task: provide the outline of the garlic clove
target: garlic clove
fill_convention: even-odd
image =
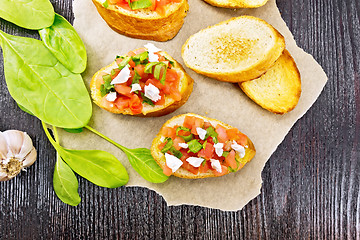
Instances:
[[[16,130],[8,130],[4,132],[3,133],[3,134],[6,140],[8,147],[8,153],[7,157],[13,157],[19,154],[20,152],[23,144],[24,136],[24,132],[23,132]]]
[[[28,134],[25,131],[23,134],[23,140],[20,152],[19,152],[14,156],[20,158],[24,156],[26,156],[34,149],[32,141]]]
[[[7,143],[5,138],[2,132],[0,130],[0,161],[4,159],[6,159],[6,158],[8,151]],[[1,179],[1,175],[0,177]]]
[[[9,130],[4,132],[0,132],[0,151],[1,155],[0,162],[0,181],[6,181],[13,178],[17,175],[26,167],[30,166],[35,162],[37,154],[32,142],[31,138],[24,132],[19,131],[15,130]]]
[[[23,167],[25,168],[30,166],[36,161],[37,155],[36,149],[33,146],[33,148],[30,152],[26,157],[23,162]]]

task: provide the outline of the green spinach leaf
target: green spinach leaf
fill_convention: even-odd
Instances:
[[[122,149],[127,156],[132,167],[146,180],[153,183],[160,183],[164,182],[169,178],[163,172],[162,168],[159,166],[153,158],[149,149],[143,148],[132,149],[128,149],[123,147]]]
[[[101,133],[87,125],[85,128],[96,134],[114,145],[123,151],[127,156],[132,167],[145,179],[150,182],[155,183],[160,183],[164,182],[169,178],[163,172],[162,168],[159,166],[152,156],[150,150],[145,148],[129,149],[115,142]]]
[[[81,201],[81,199],[78,193],[78,181],[74,173],[68,165],[63,161],[59,155],[58,153],[57,155],[57,159],[54,171],[53,180],[53,184],[54,190],[59,199],[65,203],[70,205],[73,206],[77,206]]]
[[[54,141],[49,132],[44,122],[43,123],[43,127],[46,134],[49,140],[61,157],[71,168],[75,172],[86,179],[95,184],[102,187],[113,188],[119,187],[124,185],[128,182],[129,178],[126,170],[120,162],[110,153],[98,150],[73,150],[64,148]]]
[[[49,27],[39,30],[40,36],[45,45],[62,64],[73,73],[81,73],[85,70],[87,62],[87,58],[86,51],[85,47],[81,39],[71,24],[63,17],[61,15],[55,14],[55,19],[53,24]]]
[[[54,10],[52,5],[49,0],[0,0],[0,17],[17,25],[24,28],[31,29],[35,30],[43,28],[48,27],[53,24],[54,18]]]
[[[5,77],[10,94],[15,100],[19,104],[34,114],[38,118],[47,123],[58,127],[67,128],[80,128],[87,124],[92,114],[92,103],[86,88],[80,74],[74,74],[64,67],[39,40],[28,38],[13,36],[0,31],[0,43],[3,48]]]
[[[31,114],[33,113],[21,105],[17,103],[18,107],[23,111],[33,116],[35,115],[33,114]]]
[[[64,128],[63,130],[67,131],[65,132],[74,133],[79,133],[83,132],[83,128],[79,128],[73,129]]]

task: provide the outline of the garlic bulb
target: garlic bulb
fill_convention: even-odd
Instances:
[[[11,179],[15,177],[23,168],[31,166],[35,162],[37,154],[32,142],[31,138],[24,132],[16,130],[10,130],[3,132],[0,131],[0,181],[6,181]]]

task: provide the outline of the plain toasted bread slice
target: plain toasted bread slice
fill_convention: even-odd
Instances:
[[[217,7],[230,8],[257,8],[262,6],[266,4],[268,0],[203,0],[210,4]]]
[[[239,83],[239,85],[245,94],[251,99],[263,108],[271,112],[279,114],[283,114],[294,109],[298,102],[301,94],[301,80],[299,71],[294,60],[288,51],[284,49],[284,52],[271,68],[264,74],[260,77],[251,81]]]
[[[177,3],[170,3],[165,8],[164,15],[158,13],[149,9],[129,10],[120,7],[116,5],[109,5],[106,9],[103,5],[101,0],[93,0],[94,3],[99,13],[109,26],[114,30],[119,33],[130,37],[158,41],[166,41],[172,39],[178,32],[182,26],[188,10],[188,5],[187,0],[182,0]]]
[[[227,129],[235,128],[218,120],[209,118],[192,113],[188,113],[176,116],[175,116],[166,122],[162,127],[154,140],[153,140],[151,148],[151,153],[154,158],[161,168],[165,168],[166,161],[164,153],[162,153],[158,146],[163,142],[164,138],[161,133],[164,127],[172,127],[176,125],[182,125],[186,116],[194,116],[198,118],[201,118],[211,123],[215,128],[219,123],[223,127]],[[212,170],[209,170],[205,173],[200,173],[200,172],[196,175],[192,173],[181,167],[171,175],[173,175],[177,177],[190,179],[194,179],[212,177],[217,177]],[[241,159],[237,153],[236,158],[240,165],[236,171],[240,170],[240,169],[254,157],[256,152],[255,148],[251,140],[247,137],[247,148],[245,148],[245,156]],[[225,175],[231,172],[227,172]]]
[[[141,114],[133,114],[130,109],[127,108],[122,110],[118,109],[114,104],[109,104],[104,97],[101,96],[100,86],[103,83],[102,76],[106,74],[113,69],[117,67],[116,61],[105,67],[96,72],[93,77],[90,84],[91,94],[93,100],[95,104],[104,109],[110,112],[118,114],[131,115],[145,117],[150,117],[161,116],[170,113],[174,111],[183,105],[188,99],[193,89],[193,79],[187,74],[182,66],[174,59],[170,55],[163,51],[158,53],[165,57],[169,60],[174,62],[174,65],[172,69],[176,70],[180,77],[179,85],[179,89],[181,96],[181,100],[177,101],[165,95],[165,104],[152,106],[146,103],[142,103],[143,107]]]
[[[220,23],[202,30],[189,38],[182,47],[182,56],[186,65],[193,70],[204,75],[221,81],[232,82],[242,82],[251,80],[258,77],[267,71],[275,62],[279,58],[285,47],[285,41],[283,36],[269,24],[263,20],[252,16],[241,16]]]

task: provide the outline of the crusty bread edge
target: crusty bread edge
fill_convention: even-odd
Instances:
[[[269,0],[263,0],[263,2],[259,4],[252,4],[247,3],[250,1],[239,1],[233,2],[235,1],[229,1],[226,3],[220,3],[219,1],[213,0],[203,0],[206,2],[212,5],[217,7],[228,8],[257,8],[265,5],[268,1]]]
[[[142,117],[153,117],[165,115],[174,111],[183,105],[188,99],[193,89],[194,80],[187,74],[182,66],[174,59],[170,55],[163,51],[159,53],[164,56],[168,59],[174,62],[174,66],[173,69],[175,69],[183,74],[183,76],[180,80],[179,86],[181,87],[180,91],[181,95],[181,101],[175,101],[169,97],[166,97],[166,104],[156,109],[148,111],[144,113],[137,114],[133,114],[129,109],[125,109],[122,111],[118,109],[115,111],[111,109],[107,108],[100,103],[102,99],[100,89],[97,89],[96,84],[96,80],[99,76],[102,73],[113,66],[114,62],[107,66],[102,68],[97,72],[93,76],[90,84],[91,94],[94,103],[100,107],[110,112],[118,114],[130,115]]]
[[[172,124],[174,121],[183,119],[187,116],[194,116],[209,121],[209,122],[219,124],[227,129],[233,128],[233,127],[218,120],[202,116],[192,113],[189,113],[175,116],[167,121],[162,127],[157,135],[154,139],[152,143],[151,149],[151,153],[158,165],[163,168],[165,164],[166,160],[165,159],[165,155],[157,148],[161,142],[162,135],[161,134],[163,128]],[[205,173],[200,173],[200,172],[196,175],[180,167],[173,175],[173,176],[190,179],[195,179],[211,177],[218,177],[210,170]],[[239,170],[248,162],[255,156],[256,151],[254,145],[251,140],[247,137],[248,143],[248,148],[246,148],[246,153],[245,157],[239,160],[241,163],[238,170]],[[226,175],[230,173],[224,174]]]
[[[266,110],[267,110],[273,113],[282,115],[293,110],[297,105],[301,95],[301,80],[300,71],[299,71],[295,61],[289,52],[285,49],[283,52],[283,57],[287,58],[286,62],[288,63],[286,64],[291,64],[295,74],[296,74],[296,77],[295,77],[298,82],[300,86],[300,90],[296,92],[296,96],[294,97],[298,100],[295,103],[282,111],[278,111],[272,108],[270,108],[266,105],[264,105],[259,102],[258,102],[256,98],[250,94],[248,94],[248,92],[246,88],[243,83],[238,83],[238,84],[244,93],[252,100],[260,106]],[[256,81],[256,79],[255,79],[251,81]],[[263,73],[266,74],[266,73],[267,72]]]
[[[130,37],[158,41],[166,41],[174,38],[181,28],[184,22],[185,17],[189,8],[187,0],[182,0],[177,6],[177,7],[170,11],[166,11],[165,16],[152,17],[154,16],[145,17],[135,13],[129,13],[126,11],[121,11],[112,6],[106,8],[97,0],[92,0],[98,11],[101,16],[109,26],[115,31],[119,33]]]
[[[208,27],[199,31],[198,33],[207,29],[209,29],[215,26],[222,25],[234,20],[241,18],[252,18],[256,20],[260,21],[267,25],[273,32],[277,40],[272,48],[268,53],[267,57],[263,59],[247,69],[243,71],[239,72],[207,72],[194,66],[190,66],[187,60],[184,56],[184,52],[187,45],[190,40],[196,33],[188,38],[182,47],[182,57],[186,66],[198,73],[215,79],[220,81],[237,83],[240,82],[249,81],[256,78],[260,76],[268,70],[275,62],[280,56],[285,48],[285,40],[283,36],[271,25],[265,21],[259,18],[251,16],[245,15],[244,16],[236,17],[230,19]]]

